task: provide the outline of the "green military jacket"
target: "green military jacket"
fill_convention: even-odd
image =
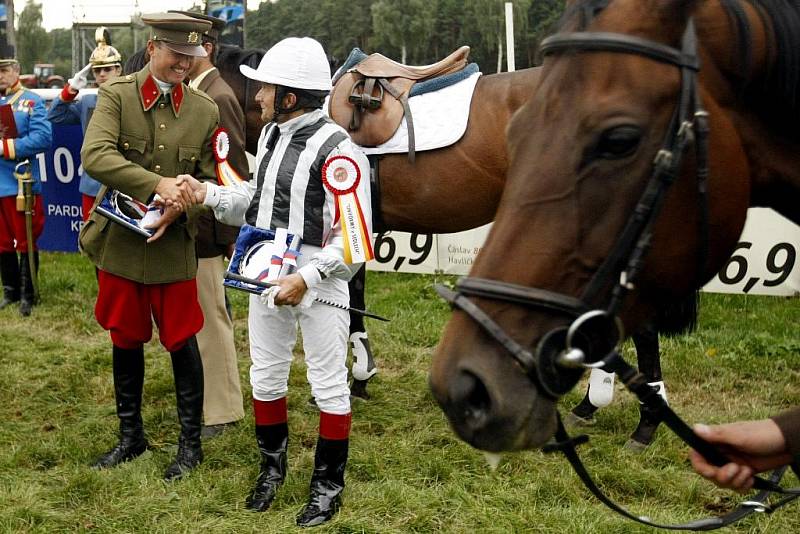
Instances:
[[[86,172],[104,185],[97,196],[96,205],[110,187],[145,203],[149,202],[161,177],[175,177],[179,174],[190,174],[200,179],[214,179],[215,162],[210,141],[220,121],[217,106],[208,96],[183,84],[175,86],[169,96],[162,95],[147,66],[137,73],[108,81],[100,87],[96,109],[86,131],[81,152],[82,163]],[[191,279],[196,276],[197,263],[194,240],[194,216],[182,217],[175,221],[157,241],[147,245],[145,238],[93,211],[80,233],[79,242],[81,250],[99,269],[144,284],[166,283]]]

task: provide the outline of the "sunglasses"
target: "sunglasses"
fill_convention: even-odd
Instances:
[[[115,70],[117,67],[113,66],[106,66],[104,67],[93,67],[92,70],[95,73],[107,72],[111,72]]]

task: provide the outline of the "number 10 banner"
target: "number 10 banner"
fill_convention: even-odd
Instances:
[[[800,227],[770,209],[762,208],[751,208],[741,237],[732,256],[719,272],[703,289],[707,292],[791,296],[800,294],[800,268],[797,261],[797,252],[800,245]],[[389,232],[376,235],[374,245],[375,259],[368,264],[369,270],[429,274],[444,274],[467,275],[488,234],[490,224],[480,228],[462,233],[436,235]]]

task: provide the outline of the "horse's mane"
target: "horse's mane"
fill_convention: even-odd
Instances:
[[[145,47],[130,56],[125,62],[123,68],[123,75],[133,74],[141,70],[149,61],[149,56]]]
[[[800,121],[800,2],[792,0],[720,0],[729,22],[733,27],[738,40],[732,51],[732,62],[739,70],[735,73],[738,92],[759,115],[773,127],[782,132],[791,135],[796,132]],[[767,52],[772,62],[766,75],[756,80],[751,79],[752,61],[752,29],[743,6],[744,1],[754,6],[770,37]],[[558,23],[559,31],[584,31],[595,16],[609,5],[610,0],[583,0],[573,4],[565,12]]]
[[[795,137],[800,119],[800,2],[786,0],[746,0],[755,7],[771,38],[768,42],[768,55],[773,60],[765,77],[752,81],[744,87],[744,96],[772,126]],[[723,0],[722,5],[737,30],[740,54],[741,74],[744,80],[749,79],[750,60],[748,51],[752,49],[749,23],[741,4],[745,0]]]
[[[243,64],[255,68],[260,60],[264,56],[264,51],[260,49],[243,49],[237,46],[228,44],[220,44],[218,51],[218,55],[216,63],[219,69],[238,70],[238,66]]]

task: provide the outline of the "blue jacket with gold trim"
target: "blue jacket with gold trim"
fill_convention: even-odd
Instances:
[[[40,193],[41,189],[39,165],[36,155],[49,149],[52,143],[52,130],[51,125],[47,118],[47,110],[43,99],[17,82],[14,86],[8,89],[5,95],[0,96],[0,106],[11,104],[17,131],[16,137],[12,138],[3,137],[0,141],[2,148],[0,160],[0,197],[9,196],[16,196],[18,189],[18,184],[14,174],[15,167],[21,161],[29,158],[31,165],[31,170],[34,180],[34,193]]]

